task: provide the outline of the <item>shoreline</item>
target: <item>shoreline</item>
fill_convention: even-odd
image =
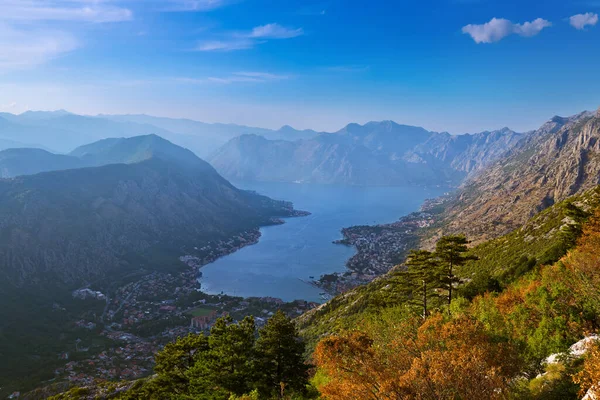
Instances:
[[[289,215],[277,217],[271,217],[269,223],[240,233],[228,240],[222,240],[218,242],[210,243],[201,248],[193,248],[197,252],[204,252],[204,255],[194,255],[190,254],[179,257],[179,260],[191,268],[195,273],[195,279],[198,284],[198,290],[205,294],[209,294],[202,291],[201,281],[202,275],[201,269],[206,266],[213,263],[222,258],[232,254],[246,247],[258,244],[262,235],[261,229],[266,227],[282,225],[286,223],[285,219],[292,218],[298,218],[313,215],[308,211],[291,209]]]
[[[419,210],[399,218],[396,222],[383,224],[351,226],[341,230],[343,238],[333,241],[334,244],[353,247],[357,253],[345,263],[347,271],[343,273],[324,274],[315,282],[318,287],[333,295],[339,294],[361,285],[367,284],[403,262],[410,250],[418,246],[421,231],[435,224],[436,220],[437,210],[446,200],[447,196],[443,195],[436,198],[424,200]]]

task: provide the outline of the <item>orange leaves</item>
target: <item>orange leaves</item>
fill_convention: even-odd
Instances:
[[[582,370],[573,376],[573,381],[581,386],[581,390],[580,394],[583,396],[589,389],[595,397],[596,396],[600,395],[600,345],[596,342],[591,342],[588,347],[588,352],[586,355]]]
[[[600,287],[600,208],[595,213],[584,226],[582,235],[578,241],[577,248],[568,255],[564,261],[569,268],[578,273],[596,288]]]
[[[315,355],[316,364],[330,378],[329,382],[319,388],[326,399],[332,400],[353,399],[461,399],[499,398],[508,385],[508,381],[517,371],[516,357],[509,345],[494,343],[486,334],[481,324],[472,318],[464,317],[446,322],[440,314],[429,317],[420,327],[414,320],[407,320],[404,328],[397,331],[397,337],[391,332],[354,332],[325,339],[318,345]]]

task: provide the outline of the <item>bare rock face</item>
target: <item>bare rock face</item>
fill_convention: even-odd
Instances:
[[[309,140],[301,140],[293,142],[278,140],[269,140],[256,135],[245,135],[231,140],[211,156],[210,163],[224,176],[231,179],[247,179],[261,181],[275,181],[371,185],[401,185],[408,184],[431,185],[458,185],[469,175],[496,160],[517,143],[524,136],[507,128],[497,131],[455,136],[445,133],[429,132],[422,128],[400,125],[390,121],[368,123],[364,125],[350,124],[336,133],[322,134]]]
[[[446,231],[463,233],[480,241],[499,236],[519,227],[532,215],[572,195],[577,194],[600,184],[600,117],[597,113],[586,112],[567,118],[555,117],[546,123],[539,129],[531,133],[508,153],[506,157],[488,167],[464,184],[446,212],[444,218]]]

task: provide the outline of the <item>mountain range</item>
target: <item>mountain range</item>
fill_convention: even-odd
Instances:
[[[78,115],[62,110],[49,112],[39,111],[30,111],[17,115],[6,113],[0,113],[0,149],[11,147],[39,147],[66,154],[79,146],[102,139],[114,137],[130,137],[142,135],[155,134],[193,151],[201,157],[206,157],[229,140],[243,134],[253,133],[274,139],[288,139],[292,140],[314,136],[318,133],[310,130],[299,131],[286,125],[278,130],[273,130],[229,124],[211,124],[185,119],[176,119],[155,117],[144,115],[109,115],[87,116]]]
[[[123,139],[107,139],[79,148],[70,155],[56,155],[37,149],[13,149],[0,152],[0,163],[10,162],[19,173],[49,171],[0,181],[0,234],[3,239],[0,245],[1,273],[4,282],[19,286],[51,281],[63,284],[76,285],[131,266],[128,257],[134,253],[138,258],[161,249],[180,251],[187,246],[197,246],[211,241],[229,238],[241,232],[269,223],[272,217],[290,215],[290,203],[274,201],[254,193],[239,190],[223,178],[207,163],[191,152],[154,135]]]
[[[257,135],[244,135],[231,140],[212,155],[208,160],[225,177],[235,180],[274,181],[362,185],[403,185],[408,184],[431,185],[458,185],[468,176],[496,160],[519,142],[523,135],[506,128],[497,131],[455,136],[445,133],[430,132],[422,128],[397,124],[391,121],[369,122],[364,125],[350,124],[338,132],[318,135],[312,138],[293,141],[270,140]]]

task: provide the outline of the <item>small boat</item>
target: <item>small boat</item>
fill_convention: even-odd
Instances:
[[[309,276],[309,279],[314,279],[314,276]]]

